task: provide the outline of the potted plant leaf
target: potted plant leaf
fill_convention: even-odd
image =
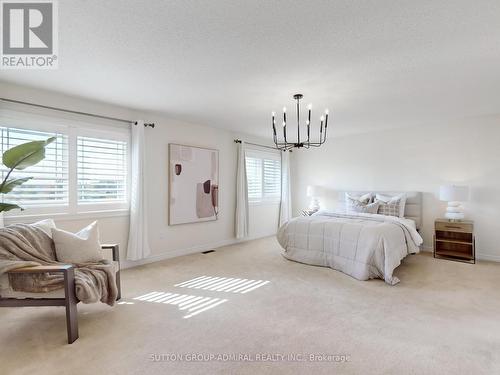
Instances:
[[[4,152],[2,158],[3,165],[7,168],[7,172],[0,186],[0,194],[2,194],[2,199],[0,203],[0,213],[16,209],[24,210],[23,208],[16,204],[4,202],[3,195],[10,193],[15,188],[21,185],[33,177],[9,178],[11,174],[14,170],[23,170],[40,162],[45,158],[45,147],[54,141],[57,137],[52,137],[45,140],[28,142],[14,147]]]

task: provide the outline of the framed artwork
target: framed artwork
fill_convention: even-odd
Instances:
[[[219,211],[219,150],[175,144],[169,144],[169,225],[183,224],[217,220]]]

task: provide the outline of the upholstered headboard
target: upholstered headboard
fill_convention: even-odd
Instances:
[[[414,220],[416,224],[416,228],[419,229],[422,227],[422,193],[420,192],[384,191],[371,191],[372,193],[377,194],[375,193],[390,195],[395,195],[405,193],[407,197],[405,208],[405,216],[406,218]],[[365,194],[371,192],[369,191],[347,191],[347,192],[360,195]],[[345,196],[345,191],[341,191],[338,196],[339,200],[343,200]]]

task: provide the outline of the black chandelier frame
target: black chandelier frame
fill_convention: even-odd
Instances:
[[[311,120],[312,108],[309,104],[308,111],[308,117],[306,121],[307,138],[305,141],[301,141],[300,123],[300,100],[304,98],[302,94],[296,94],[292,97],[296,101],[297,123],[297,142],[287,142],[287,124],[286,107],[283,108],[283,139],[281,142],[277,134],[276,125],[275,112],[272,112],[272,118],[273,140],[276,148],[283,151],[287,151],[296,148],[304,148],[308,149],[312,147],[319,147],[325,143],[327,138],[327,132],[329,112],[326,108],[325,113],[320,119],[319,141],[315,142],[311,142]]]

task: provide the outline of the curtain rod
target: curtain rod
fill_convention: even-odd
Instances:
[[[137,125],[137,121],[135,121],[106,116],[100,115],[84,112],[71,110],[55,107],[43,105],[27,102],[10,99],[4,98],[0,98],[0,101],[8,102],[12,103],[32,106],[40,108],[48,109],[62,112],[86,116],[103,119],[110,120]],[[156,124],[152,123],[145,123],[144,126],[154,128]]]
[[[280,150],[275,147],[264,145],[259,144],[255,143],[247,142],[245,141],[246,144],[257,146],[265,148],[268,148],[273,150],[280,151]],[[242,140],[240,139],[234,139],[234,142],[237,143],[242,143]],[[290,152],[292,152],[291,149]]]

